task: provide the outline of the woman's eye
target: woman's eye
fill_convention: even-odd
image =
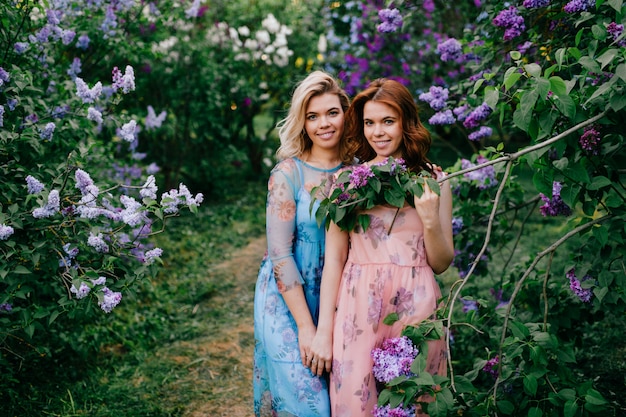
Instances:
[[[314,115],[309,115],[307,118],[307,120],[311,120],[311,121],[316,119],[316,116]]]

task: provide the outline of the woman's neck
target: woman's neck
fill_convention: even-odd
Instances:
[[[336,150],[328,150],[316,148],[314,147],[304,153],[301,157],[302,160],[308,164],[321,169],[331,169],[336,167],[342,162]]]

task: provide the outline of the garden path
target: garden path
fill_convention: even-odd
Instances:
[[[214,333],[203,338],[190,341],[203,359],[196,368],[190,364],[189,369],[203,376],[202,383],[208,385],[202,390],[207,394],[191,402],[184,413],[184,417],[246,417],[253,416],[252,371],[252,363],[254,343],[253,330],[253,310],[254,288],[261,259],[266,249],[266,240],[264,234],[237,251],[225,261],[211,268],[211,274],[231,280],[233,286],[227,291],[221,292],[210,299],[208,303],[216,308],[226,308],[227,320],[220,320]]]

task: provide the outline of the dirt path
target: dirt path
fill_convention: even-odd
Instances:
[[[223,325],[215,329],[214,334],[187,342],[195,349],[198,357],[197,364],[188,364],[187,368],[206,384],[205,395],[195,402],[190,403],[183,415],[187,417],[246,417],[253,416],[252,401],[252,362],[254,342],[253,331],[253,310],[254,286],[260,262],[266,247],[266,240],[264,236],[251,242],[245,247],[233,254],[231,258],[213,268],[210,274],[233,282],[233,287],[228,291],[215,296],[208,302],[214,306],[227,306],[228,318],[220,321]]]

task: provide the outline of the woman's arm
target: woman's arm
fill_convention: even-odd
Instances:
[[[414,199],[416,209],[424,226],[424,240],[428,262],[435,274],[439,274],[445,271],[450,265],[454,257],[454,249],[452,229],[452,196],[449,181],[443,181],[440,185],[440,196],[433,192],[425,183],[423,196]]]
[[[320,310],[316,335],[311,345],[311,355],[316,359],[316,363],[311,363],[311,357],[307,364],[315,374],[320,375],[325,371],[330,372],[332,365],[332,351],[334,319],[338,292],[342,274],[348,256],[349,238],[348,232],[342,230],[335,224],[331,222],[326,235],[325,258],[320,291]]]
[[[315,333],[315,326],[306,299],[303,288],[303,279],[298,268],[294,255],[293,243],[296,231],[296,204],[295,193],[298,185],[296,181],[297,169],[292,160],[286,160],[279,163],[272,172],[268,185],[268,194],[266,212],[266,231],[268,243],[268,254],[273,266],[274,276],[279,290],[297,325],[299,346],[302,363],[305,364],[305,360]]]

